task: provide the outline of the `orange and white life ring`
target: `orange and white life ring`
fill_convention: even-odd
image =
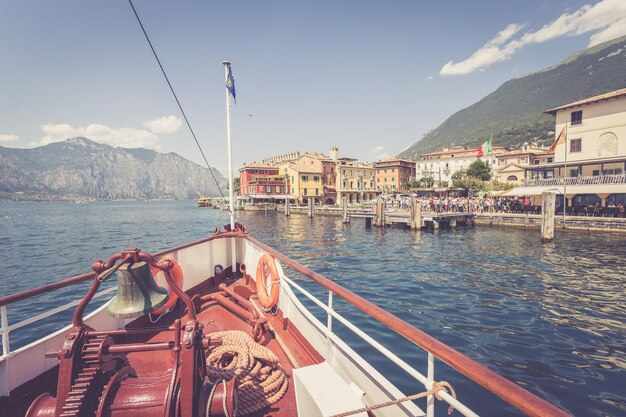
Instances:
[[[269,310],[276,306],[278,301],[280,285],[280,278],[274,257],[269,254],[264,254],[259,260],[256,273],[256,284],[259,301],[263,307]],[[268,272],[272,282],[267,281]]]
[[[154,311],[152,314],[157,315],[161,315],[166,313],[172,310],[175,306],[179,298],[179,297],[168,285],[168,291],[169,297],[166,304]],[[181,267],[174,259],[170,258],[166,258],[161,261],[169,261],[174,265],[170,272],[174,281],[179,289],[183,290],[183,272]],[[160,269],[153,266],[151,270],[155,279],[159,272],[164,272]]]

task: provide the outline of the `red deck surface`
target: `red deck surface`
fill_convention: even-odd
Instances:
[[[292,372],[295,367],[300,367],[322,362],[323,358],[318,354],[280,312],[275,316],[258,309],[262,317],[266,318],[273,331],[266,331],[259,343],[268,348],[278,356],[280,365],[288,375],[289,387],[283,398],[274,405],[249,415],[254,417],[269,416],[276,417],[297,415],[296,403]],[[33,398],[41,392],[49,392],[55,396],[57,367],[52,375],[42,376],[30,381],[12,392],[8,407],[1,407],[0,416],[22,417]],[[204,326],[204,335],[227,330],[240,330],[252,335],[252,328],[246,321],[216,302],[212,301],[203,305],[202,310],[197,313],[198,319]],[[152,352],[139,352],[127,354],[128,362],[135,370],[138,376],[153,379],[169,374],[174,365],[174,357],[171,351],[154,351]],[[171,330],[162,332],[120,337],[116,343],[157,342],[166,342],[173,338]],[[155,326],[163,328],[171,325],[175,319],[185,317],[182,307],[164,316]],[[246,296],[253,292],[253,288],[245,286],[244,280],[240,280],[230,288],[236,287],[237,293]],[[128,328],[145,328],[149,322],[143,317],[129,324]],[[19,394],[19,398],[13,397],[14,393]],[[208,292],[202,290],[202,295]]]

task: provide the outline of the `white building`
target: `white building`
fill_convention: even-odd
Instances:
[[[512,190],[511,195],[538,195],[547,190],[553,190],[560,194],[566,193],[569,207],[576,211],[581,207],[593,206],[597,203],[604,207],[612,208],[619,202],[626,203],[626,88],[560,106],[545,112],[555,116],[555,134],[557,138],[563,131],[563,138],[554,149],[554,162],[526,167],[525,186]]]
[[[434,179],[436,184],[443,182],[447,182],[450,186],[452,183],[452,176],[455,172],[468,168],[471,163],[477,160],[477,148],[468,149],[467,147],[454,147],[452,148],[445,148],[441,151],[421,155],[416,162],[416,179],[430,177]],[[493,153],[479,158],[484,162],[489,163],[493,168],[496,161],[497,156],[503,154],[509,150],[503,147],[493,147]]]

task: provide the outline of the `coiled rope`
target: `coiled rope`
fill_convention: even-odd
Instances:
[[[278,364],[278,357],[269,349],[257,343],[246,333],[242,331],[225,331],[209,334],[211,338],[221,339],[222,345],[211,350],[207,357],[207,375],[212,382],[221,379],[228,380],[235,377],[238,395],[238,415],[247,415],[276,403],[283,397],[287,390],[289,385],[286,373]]]

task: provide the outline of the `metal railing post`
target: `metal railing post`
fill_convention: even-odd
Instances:
[[[329,290],[328,301],[327,323],[327,330],[329,335],[332,334],[332,322],[333,316],[332,318],[333,304],[333,292]]]
[[[7,311],[7,307],[8,306],[4,305],[0,307],[0,326],[2,333],[3,356],[10,354],[9,336],[8,315]]]
[[[427,373],[428,389],[432,389],[434,381],[434,377],[435,357],[432,353],[428,352],[428,364]],[[434,417],[435,411],[434,395],[430,394],[427,398],[427,417]]]

